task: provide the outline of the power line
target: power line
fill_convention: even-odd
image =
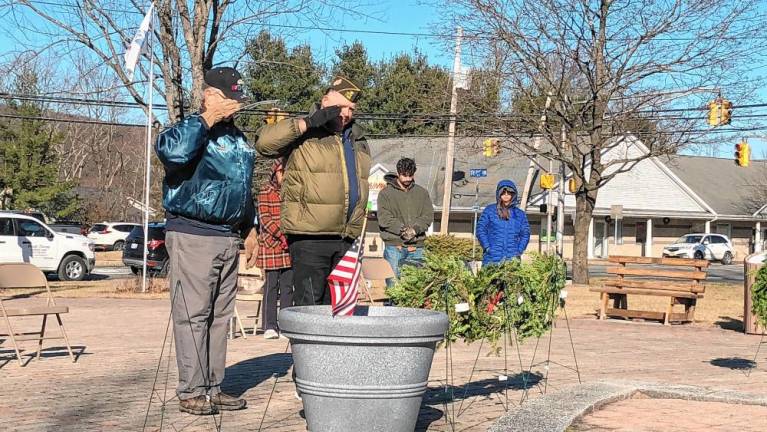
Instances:
[[[44,103],[136,109],[144,109],[144,106],[136,102],[54,96],[4,93],[0,92],[0,99]],[[407,121],[448,122],[453,116],[447,113],[415,113],[401,112],[397,113],[383,112],[358,112],[355,116],[358,120],[379,121]],[[527,113],[469,113],[455,115],[456,122],[468,122],[480,120],[491,122],[496,121],[527,123],[537,120],[539,114]],[[696,121],[705,120],[706,116],[673,116],[655,115],[665,110],[649,110],[628,113],[632,115],[640,115],[642,120],[655,121]],[[241,111],[238,115],[249,116],[257,115],[261,116],[269,114],[271,109],[249,109]],[[734,119],[752,119],[767,118],[767,113],[753,113],[749,114],[733,115]],[[735,105],[732,109],[754,109],[767,107],[767,103],[758,103],[754,104]],[[690,107],[666,110],[672,113],[697,112],[708,108]],[[307,111],[284,110],[279,113],[289,117],[295,117],[307,115]],[[152,106],[161,110],[168,110],[167,105],[159,103]],[[613,117],[622,113],[611,113]]]
[[[145,128],[146,124],[136,124],[94,120],[48,117],[46,116],[31,116],[8,114],[0,114],[0,118],[4,118],[35,121],[44,121],[62,123],[83,124],[107,126],[141,128]],[[767,125],[744,128],[727,128],[678,130],[674,130],[653,132],[626,132],[633,135],[642,136],[653,136],[687,134],[738,133],[760,131],[767,131]],[[388,137],[393,138],[448,138],[447,133],[441,134],[437,133],[433,134],[378,134],[372,133],[365,136],[384,138]],[[456,135],[456,138],[508,138],[510,134],[506,134],[495,132],[480,134],[470,134]],[[241,128],[242,132],[255,133],[258,129],[246,128]],[[524,130],[520,132],[524,134]]]

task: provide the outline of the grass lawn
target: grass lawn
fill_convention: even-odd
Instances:
[[[148,293],[141,293],[141,279],[137,277],[127,279],[81,282],[51,282],[51,287],[55,297],[83,298],[83,297],[167,299],[167,279],[162,278],[148,279]],[[695,312],[696,324],[722,327],[726,329],[741,330],[743,318],[743,283],[730,283],[708,282],[704,298],[699,299]],[[599,304],[599,293],[590,292],[588,286],[578,285],[567,286],[567,311],[569,317],[596,317]],[[628,300],[630,309],[665,311],[668,299],[663,297],[629,295]],[[40,294],[38,292],[15,290],[14,294]],[[601,285],[603,279],[592,278],[591,283],[595,286]],[[675,311],[683,311],[683,306],[677,304]],[[374,296],[379,291],[374,289]],[[361,293],[361,299],[365,294]]]
[[[717,326],[728,329],[738,330],[742,329],[743,313],[743,299],[744,295],[742,283],[731,283],[705,282],[706,290],[703,298],[698,300],[695,313],[696,322],[705,325]],[[568,286],[567,309],[569,317],[597,316],[600,293],[590,292],[588,286],[578,285]],[[670,299],[664,297],[628,295],[629,309],[646,310],[664,312]],[[604,279],[592,278],[591,284],[599,287]],[[674,311],[679,312],[684,310],[684,306],[676,305]]]

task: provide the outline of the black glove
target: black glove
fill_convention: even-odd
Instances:
[[[325,125],[339,117],[341,112],[341,106],[332,106],[324,108],[318,110],[308,116],[304,118],[308,129],[321,127]]]

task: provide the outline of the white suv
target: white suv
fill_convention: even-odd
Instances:
[[[95,247],[93,242],[84,236],[65,233],[56,233],[43,223],[33,217],[6,212],[0,212],[0,263],[31,263],[45,273],[56,273],[61,281],[82,280],[95,267]]]
[[[723,264],[728,265],[732,263],[735,253],[731,242],[725,235],[717,234],[688,234],[683,236],[672,244],[663,248],[663,257],[688,258],[714,260],[719,260]]]
[[[87,236],[89,239],[93,240],[97,248],[107,250],[122,251],[125,245],[125,241],[129,233],[136,227],[141,225],[134,223],[113,222],[115,223],[102,222],[92,226]]]

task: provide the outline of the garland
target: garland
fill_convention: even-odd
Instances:
[[[563,261],[556,256],[532,253],[530,261],[513,260],[497,265],[484,266],[475,276],[458,256],[432,253],[427,253],[422,267],[404,266],[399,282],[386,292],[396,305],[446,311],[449,317],[451,342],[460,337],[468,343],[478,340],[488,340],[496,350],[498,341],[507,329],[514,328],[520,341],[530,337],[539,337],[549,330],[555,318],[565,280],[565,266]]]
[[[755,276],[755,281],[751,288],[752,311],[755,315],[759,323],[762,327],[767,327],[767,264],[758,270]]]

